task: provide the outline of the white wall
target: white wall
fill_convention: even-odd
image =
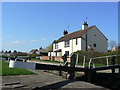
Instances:
[[[77,38],[78,40],[78,44],[76,46],[76,39],[73,39],[73,51],[71,52],[77,52],[75,51],[81,50],[81,38]]]
[[[54,52],[48,52],[48,56],[54,56]]]
[[[69,47],[65,47],[64,45],[64,41],[58,43],[58,49],[61,49],[62,51],[62,55],[66,54],[65,53],[65,51],[69,51],[69,54],[71,54],[71,53],[76,51],[81,50],[81,38],[78,38],[78,44],[76,46],[76,39],[74,39],[70,40],[70,46]],[[55,48],[55,44],[53,44],[53,51],[58,50],[56,49]],[[55,57],[55,54],[54,55]],[[59,53],[59,55],[60,55],[60,54]]]
[[[83,30],[89,26],[86,25],[82,25],[82,30]]]
[[[93,27],[92,29],[87,32],[87,41],[88,41],[87,45],[92,45],[92,47],[95,51],[102,52],[107,52],[107,38],[105,37],[104,36],[96,27]],[[86,47],[85,43],[85,40],[82,40],[82,50],[85,51],[85,45]],[[96,45],[96,47],[93,46],[94,42]],[[85,38],[85,34],[83,37]]]
[[[69,51],[70,54],[72,50],[71,49],[71,45],[72,41],[70,39],[70,47],[65,47],[64,44],[66,42],[63,41],[59,43],[60,47],[61,50],[62,48],[62,55],[66,54],[65,53],[65,51]]]

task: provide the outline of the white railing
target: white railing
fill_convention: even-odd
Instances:
[[[92,58],[89,57],[84,55],[78,54],[76,54],[76,60],[75,67],[77,67],[78,66],[79,56],[83,57],[83,62],[82,67],[84,68],[86,63],[86,59],[88,59],[88,60]],[[71,56],[73,55],[72,53]]]
[[[89,64],[89,69],[91,66],[91,64],[92,60],[94,65],[94,61],[93,60],[103,59],[106,58],[107,66],[109,66],[109,58],[112,57],[119,57],[120,55],[112,55],[110,56],[105,56],[93,58],[90,59]],[[92,67],[95,68],[95,67],[96,66]]]
[[[115,56],[113,57],[119,56],[120,56],[120,55],[113,55],[109,56],[105,56],[93,58],[94,60],[97,59],[107,58],[111,57]]]
[[[79,56],[84,58],[83,59],[82,67],[85,68],[87,62],[88,65],[86,66],[89,68],[91,68],[91,63],[92,65],[92,67],[95,68],[95,61],[99,59],[105,59],[106,57],[106,65],[109,66],[109,58],[112,57],[117,57],[118,56],[119,58],[120,55],[116,55],[106,56],[99,57],[91,58],[87,56],[75,53],[71,53],[70,57],[73,57],[71,56],[75,55],[74,60],[77,61],[72,63],[75,64],[75,67],[79,66],[78,65],[79,60]],[[67,61],[63,63],[63,66],[64,66],[69,62]],[[60,65],[62,65],[61,63],[60,61]]]
[[[92,67],[95,68],[95,65],[94,60],[102,59],[106,58],[106,65],[109,66],[109,58],[114,56],[115,57],[119,57],[120,55],[116,55],[106,56],[91,58],[80,54],[76,54],[76,62],[75,67],[79,66],[78,65],[78,62],[79,56],[83,57],[83,62],[82,67],[84,68],[86,64],[86,59],[90,60],[88,62],[88,67],[91,68],[91,64],[92,62]],[[71,56],[73,55],[72,53]]]

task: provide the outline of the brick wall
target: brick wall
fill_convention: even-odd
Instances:
[[[44,56],[40,57],[40,60],[50,60],[50,57],[48,56]]]
[[[59,61],[63,62],[63,58],[62,60],[61,56],[55,56],[54,59],[54,61]]]
[[[40,57],[40,60],[53,60],[54,58],[54,61],[59,61],[63,62],[63,58],[62,60],[61,56],[56,56],[52,57],[48,56],[44,56]],[[69,57],[67,58],[68,62],[70,62],[70,58]]]

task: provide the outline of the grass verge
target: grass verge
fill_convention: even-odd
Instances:
[[[43,62],[56,63],[60,63],[60,61],[56,61],[46,60],[39,60],[39,61]],[[105,66],[107,65],[101,64],[95,64],[95,67]],[[78,66],[83,66],[83,63],[80,63],[79,61]],[[89,64],[85,64],[85,66],[89,66]],[[32,60],[37,60],[35,59],[34,59]],[[70,64],[70,62],[67,63]],[[63,63],[63,62],[62,61],[62,63]],[[91,65],[92,67],[92,64]]]
[[[0,67],[3,67],[2,68],[2,72],[0,72],[0,75],[4,76],[13,75],[37,75],[37,74],[31,71],[24,69],[13,68],[9,68],[9,63],[5,61],[0,60],[0,64],[1,63],[0,65],[1,65],[3,66],[1,66]]]

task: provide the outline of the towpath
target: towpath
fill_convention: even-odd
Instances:
[[[80,88],[91,88],[91,89],[95,88],[106,89],[100,86],[95,85],[90,83],[75,79],[69,80],[63,78],[59,76],[51,74],[51,73],[44,72],[40,70],[32,70],[37,73],[39,74],[37,75],[27,75],[11,76],[3,76],[2,79],[2,85],[3,89],[1,90],[12,90],[10,89],[19,90],[30,90],[34,88],[39,87],[39,89],[37,90],[45,88],[57,88],[55,89],[64,88],[71,88],[71,89],[75,88],[79,89]],[[9,85],[9,84],[13,84],[14,85]],[[14,84],[15,83],[17,84]]]

